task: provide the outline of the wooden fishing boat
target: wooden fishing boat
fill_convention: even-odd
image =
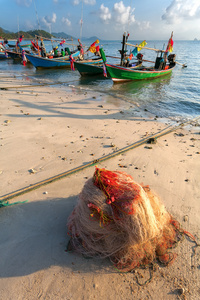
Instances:
[[[100,64],[94,64],[93,62],[90,64],[86,62],[78,61],[74,62],[74,65],[77,70],[78,70],[82,77],[83,76],[104,76],[104,74],[102,61],[102,59]],[[136,68],[141,67],[141,64],[136,63],[134,64],[133,64],[132,68]],[[109,73],[106,75],[109,76]]]
[[[30,43],[28,44],[20,44],[20,45],[22,48],[31,47],[32,44]],[[16,46],[16,44],[9,44],[7,45],[11,48],[15,48]]]
[[[75,61],[74,64],[75,68],[78,70],[82,77],[83,76],[89,76],[102,75],[103,77],[103,61],[100,57],[99,59],[94,59],[79,61]]]
[[[7,59],[9,57],[6,56],[4,51],[0,51],[0,59]]]
[[[134,45],[127,43],[127,37],[123,36],[122,48],[121,53],[121,65],[110,64],[106,62],[106,57],[102,48],[100,52],[103,58],[105,67],[113,81],[114,82],[122,82],[138,80],[144,80],[157,78],[163,76],[170,74],[176,65],[175,59],[176,55],[172,54],[168,55],[168,52],[171,52],[173,48],[173,39],[172,41],[173,31],[168,42],[166,50],[162,50],[145,47],[146,43],[145,41],[138,45]],[[138,68],[132,67],[129,60],[130,56],[126,58],[126,50],[124,45],[130,45],[136,47],[132,53],[136,50],[138,52],[138,48],[143,49],[141,48],[157,51],[157,57],[152,67],[145,67],[143,66]],[[138,61],[143,62],[143,54],[137,53],[137,57]]]
[[[26,54],[27,59],[37,68],[59,68],[66,67],[70,68],[71,66],[71,64],[69,56],[68,57],[48,58],[39,57],[37,56],[28,54],[27,56]],[[104,61],[100,58],[96,59],[92,59],[82,60],[82,62],[89,64],[102,64],[103,62]],[[78,51],[74,53],[73,52],[72,56],[74,60],[74,63],[79,60],[78,56],[80,52]]]
[[[32,63],[35,68],[56,68],[69,67],[70,69],[70,60],[69,56],[53,58],[44,57],[40,57],[32,54],[26,54],[26,58]],[[74,59],[79,56],[80,51],[77,51],[71,55]]]
[[[8,56],[12,58],[14,60],[20,60],[21,62],[22,58],[22,54],[23,53],[10,50],[7,50],[7,52]],[[26,49],[26,55],[28,53]]]
[[[144,80],[157,78],[171,73],[174,68],[176,64],[176,63],[171,64],[167,65],[166,66],[164,70],[161,70],[153,68],[148,68],[142,67],[135,69],[137,68],[119,66],[106,63],[106,69],[110,75],[114,83],[115,82],[123,82],[135,80]]]

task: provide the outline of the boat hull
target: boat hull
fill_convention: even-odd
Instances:
[[[74,62],[74,65],[77,70],[78,70],[82,77],[83,76],[89,76],[102,75],[103,77],[103,70],[102,63],[103,63],[102,59],[98,59],[100,60],[86,60],[78,62]]]
[[[0,52],[0,59],[7,59],[8,58],[5,54],[5,52]]]
[[[114,83],[115,82],[123,82],[130,81],[145,80],[157,78],[171,73],[175,66],[175,65],[172,67],[168,69],[164,70],[157,70],[140,68],[136,69],[136,68],[125,67],[108,64],[106,64],[106,68],[110,75]]]
[[[15,60],[21,60],[22,58],[22,54],[14,51],[11,51],[7,50],[7,54],[10,55],[8,56]]]
[[[23,48],[27,47],[31,47],[32,44],[30,43],[28,44],[21,44],[19,45]],[[12,48],[16,47],[16,44],[8,44],[9,47]]]
[[[26,54],[27,59],[32,63],[35,68],[59,68],[66,67],[70,68],[70,60],[68,59],[69,60],[62,58],[47,58],[36,56],[37,55]],[[75,53],[71,55],[74,57],[78,56],[80,52],[78,51]]]

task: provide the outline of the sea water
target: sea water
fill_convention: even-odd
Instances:
[[[142,109],[163,118],[170,118],[176,120],[185,120],[194,118],[200,115],[200,41],[174,41],[174,47],[173,51],[176,55],[176,61],[188,67],[183,67],[177,64],[171,75],[166,76],[156,79],[114,84],[110,78],[98,77],[87,78],[81,77],[77,70],[73,71],[69,69],[44,69],[37,70],[30,63],[25,67],[20,62],[15,62],[11,59],[3,60],[0,61],[0,73],[6,74],[9,73],[18,76],[27,76],[30,78],[50,83],[62,82],[63,88],[73,85],[83,90],[98,91],[108,99],[109,96],[117,101],[121,100],[121,106],[124,102],[128,102],[132,105],[136,105]],[[103,47],[105,54],[117,58],[107,58],[108,62],[113,63],[119,63],[120,54],[118,50],[121,50],[121,41],[100,41],[100,46]],[[147,47],[158,49],[166,49],[166,41],[147,41]],[[141,52],[145,60],[155,61],[157,55],[156,51],[144,49]],[[132,44],[140,43],[142,41],[128,41]],[[50,49],[52,45],[46,42],[47,49]],[[145,62],[144,65],[151,66],[154,64]],[[135,47],[128,46],[128,52]]]

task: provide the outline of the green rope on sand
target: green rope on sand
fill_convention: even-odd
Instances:
[[[5,207],[17,204],[24,203],[28,202],[28,200],[24,200],[26,201],[20,201],[12,203],[10,203],[7,201],[8,202],[0,201],[0,208],[3,207]]]

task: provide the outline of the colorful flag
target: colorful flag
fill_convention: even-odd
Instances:
[[[21,42],[24,36],[22,35],[20,35],[19,40],[19,42]]]
[[[173,51],[173,43],[174,43],[171,37],[168,45],[168,51],[171,52]]]
[[[93,44],[91,44],[87,51],[91,51],[89,52],[95,53],[96,52],[96,48],[95,44],[98,44],[99,42],[98,38]]]
[[[143,48],[147,43],[145,39],[143,42],[139,44],[137,48],[138,52],[142,50],[142,46]]]
[[[104,77],[107,77],[107,73],[105,63],[103,63],[103,73]]]
[[[172,52],[173,50],[173,45],[174,43],[172,38],[173,36],[173,31],[171,35],[171,36],[168,42],[167,47],[165,52],[167,53],[168,52]]]
[[[63,46],[63,45],[65,42],[65,40],[62,40],[59,45],[62,46]]]
[[[75,71],[74,64],[74,60],[72,56],[72,55],[69,56],[71,69],[73,71]]]
[[[136,57],[138,53],[138,48],[136,46],[131,53]]]
[[[26,66],[27,59],[26,58],[25,54],[25,50],[22,50],[22,61],[24,66]]]

